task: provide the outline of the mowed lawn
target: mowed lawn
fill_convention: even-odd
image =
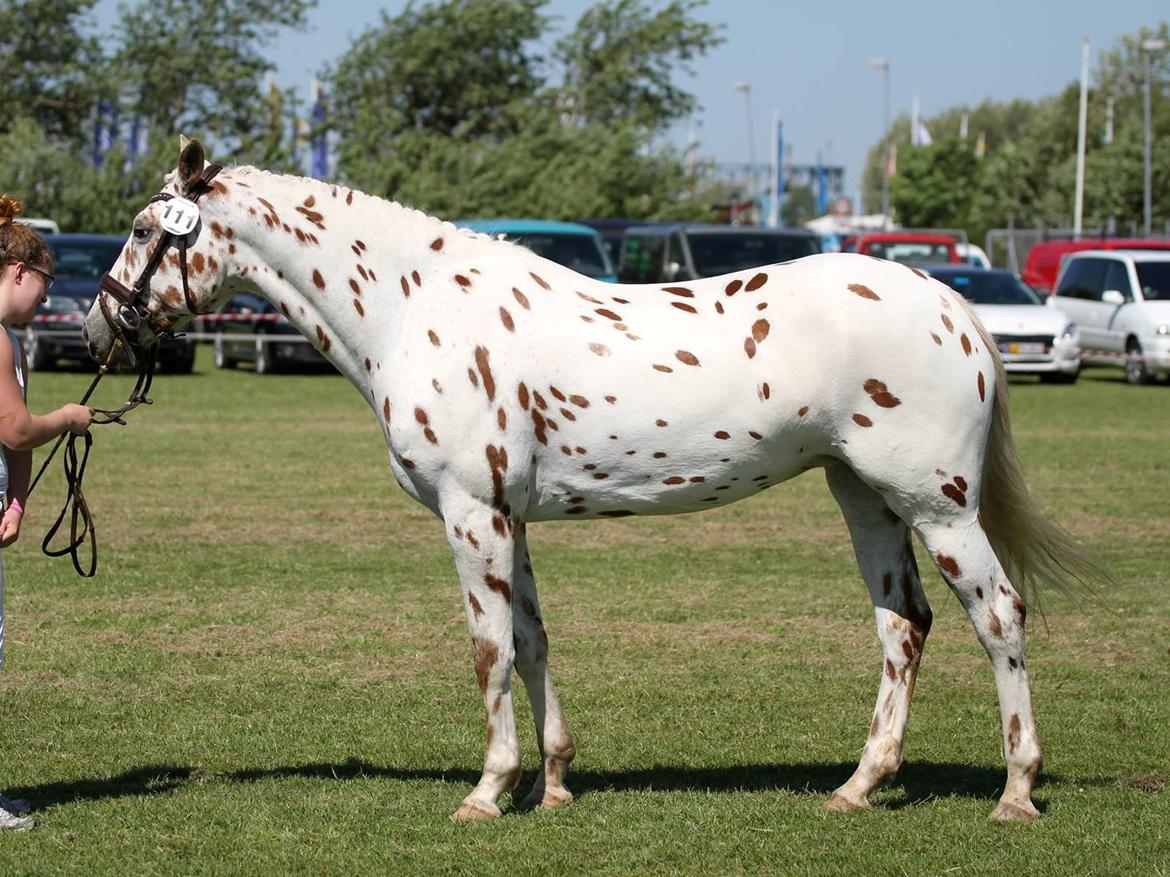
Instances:
[[[102,549],[98,577],[80,580],[67,561],[41,557],[40,539],[60,506],[64,487],[57,464],[34,496],[21,543],[6,552],[7,662],[0,674],[0,791],[33,799],[39,827],[26,835],[0,834],[0,874],[438,873],[1161,874],[1170,866],[1170,386],[1128,387],[1118,371],[1092,370],[1073,387],[1012,384],[1016,433],[1029,483],[1045,509],[1096,550],[1115,576],[1096,604],[1076,605],[1051,593],[1030,626],[1030,667],[1046,764],[1035,798],[1045,816],[1029,826],[987,822],[1005,777],[992,672],[962,610],[921,556],[935,616],[910,719],[903,772],[866,815],[825,814],[825,797],[850,774],[865,740],[882,667],[872,614],[839,513],[817,471],[740,504],[696,516],[534,525],[530,535],[556,678],[579,748],[568,782],[577,799],[553,814],[508,812],[496,822],[461,825],[448,818],[479,775],[485,734],[458,587],[439,523],[395,486],[375,419],[357,392],[335,374],[260,376],[214,370],[204,349],[194,376],[158,378],[153,407],[133,412],[129,427],[98,427],[86,486]],[[30,400],[37,411],[78,396],[90,377],[77,371],[34,375]],[[538,762],[527,701],[517,680],[518,726],[525,749],[526,787]],[[130,383],[122,377],[103,384],[102,401],[118,402]]]

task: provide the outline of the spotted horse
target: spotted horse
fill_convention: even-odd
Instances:
[[[1067,582],[1081,550],[1066,533],[1041,517],[1023,482],[1011,437],[1004,373],[993,343],[961,297],[912,268],[855,254],[826,254],[679,285],[614,286],[591,280],[508,242],[465,231],[414,210],[337,185],[236,166],[207,179],[204,150],[197,141],[182,141],[177,169],[166,177],[162,198],[200,190],[200,223],[184,238],[185,252],[163,256],[149,282],[146,310],[163,327],[181,326],[196,311],[211,311],[235,291],[250,290],[274,303],[362,393],[380,422],[396,482],[442,520],[460,580],[476,675],[486,711],[487,743],[482,777],[454,815],[462,821],[500,816],[497,802],[521,777],[521,755],[514,722],[510,674],[515,667],[531,702],[543,767],[523,805],[553,809],[573,799],[564,781],[576,748],[549,670],[548,645],[526,538],[528,522],[696,512],[741,500],[814,467],[821,467],[844,515],[874,611],[884,656],[877,702],[859,767],[825,805],[835,811],[867,810],[870,793],[893,778],[900,765],[909,706],[931,618],[910,541],[914,531],[966,611],[994,667],[1008,780],[992,818],[1024,821],[1039,815],[1030,796],[1041,762],[1025,657],[1025,583]],[[165,199],[139,212],[111,275],[130,285],[156,246]],[[104,293],[84,321],[90,351],[101,360],[116,338]]]

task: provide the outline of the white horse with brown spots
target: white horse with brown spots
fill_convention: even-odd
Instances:
[[[457,567],[488,728],[483,777],[455,813],[460,820],[498,816],[497,801],[521,776],[521,755],[514,724],[510,674],[517,669],[532,704],[543,767],[525,804],[552,808],[572,800],[564,778],[576,750],[548,669],[548,650],[527,543],[528,522],[694,512],[744,499],[813,467],[822,467],[847,523],[875,612],[884,658],[877,704],[859,767],[828,801],[830,810],[865,810],[868,795],[898,771],[910,701],[931,617],[911,548],[913,530],[968,613],[995,670],[1008,775],[995,819],[1029,819],[1038,815],[1029,795],[1041,763],[1025,661],[1025,605],[1017,589],[1033,579],[1060,581],[1082,558],[1071,539],[1040,516],[1023,483],[1010,436],[1005,379],[994,345],[961,297],[909,267],[856,255],[825,255],[677,286],[615,286],[593,281],[514,245],[464,231],[410,209],[334,185],[242,167],[222,171],[201,203],[201,223],[187,236],[190,294],[200,310],[211,310],[237,290],[250,290],[272,301],[362,393],[383,425],[393,475],[406,492],[442,518]],[[173,252],[153,276],[149,307],[156,318],[179,326],[191,316]],[[134,219],[134,230],[111,274],[128,285],[157,240],[162,203],[153,203]],[[180,196],[205,168],[203,148],[190,141],[163,190]],[[102,358],[112,346],[111,330],[96,304],[85,322],[92,353]]]

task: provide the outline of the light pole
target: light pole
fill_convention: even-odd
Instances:
[[[744,93],[746,107],[749,154],[749,166],[748,181],[749,193],[754,205],[755,193],[755,173],[756,157],[754,139],[753,116],[751,102],[751,84],[745,81],[739,81],[734,84],[734,89]]]
[[[1151,199],[1151,143],[1152,139],[1151,122],[1151,55],[1166,48],[1166,40],[1150,38],[1143,41],[1142,46],[1144,57],[1144,86],[1143,90],[1144,108],[1144,182],[1143,198],[1144,218],[1144,233],[1147,238],[1151,235],[1152,206]]]
[[[889,102],[889,73],[890,65],[888,59],[882,58],[875,58],[870,60],[870,66],[881,71],[883,80],[883,159],[881,172],[882,186],[882,206],[883,228],[888,227],[889,213],[889,163],[890,159]]]

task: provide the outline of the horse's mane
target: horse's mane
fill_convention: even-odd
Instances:
[[[323,203],[331,196],[334,189],[347,195],[352,192],[355,202],[363,202],[362,206],[385,212],[390,221],[398,220],[419,228],[433,227],[437,236],[441,232],[455,234],[464,239],[490,241],[519,246],[502,238],[460,227],[415,208],[403,204],[392,199],[369,194],[355,188],[310,177],[279,173],[247,165],[228,168],[230,175],[244,178],[259,177],[304,188],[319,201]]]

